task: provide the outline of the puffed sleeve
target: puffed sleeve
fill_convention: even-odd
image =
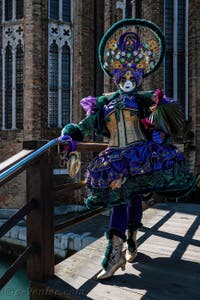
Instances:
[[[101,96],[97,98],[90,96],[87,97],[81,100],[81,105],[86,112],[86,117],[77,124],[73,123],[66,124],[63,129],[62,131],[62,135],[69,135],[75,140],[82,141],[84,137],[89,135],[93,132],[96,131],[98,134],[101,133],[103,134],[104,127],[103,116],[103,107],[106,102],[107,102],[107,98],[105,96]]]

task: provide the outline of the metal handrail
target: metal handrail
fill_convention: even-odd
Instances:
[[[56,139],[53,139],[40,148],[36,150],[32,153],[27,156],[23,159],[12,166],[11,167],[0,174],[0,186],[2,182],[8,178],[14,173],[21,169],[22,168],[28,163],[32,162],[34,159],[42,154],[47,150],[53,146],[58,143],[58,138],[54,138]]]

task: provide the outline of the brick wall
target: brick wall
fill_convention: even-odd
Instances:
[[[24,140],[42,139],[45,137],[47,128],[47,56],[48,58],[47,37],[48,20],[47,15],[47,1],[43,0],[39,2],[35,0],[36,1],[24,1],[24,53],[25,57],[24,62],[24,130],[8,130],[0,131],[0,162],[4,161],[19,152],[22,148],[22,144]],[[8,207],[19,208],[26,202],[26,179],[25,172],[12,180],[0,189],[0,207]],[[0,96],[2,100],[2,89],[0,89]],[[2,38],[0,40],[0,44],[1,46]]]
[[[20,208],[24,203],[25,205],[25,199],[26,194],[25,193],[26,177],[24,172],[4,185],[0,188],[0,208],[12,207],[13,208]],[[9,158],[17,153],[22,149],[23,131],[0,131],[0,162],[1,162]]]
[[[163,13],[164,5],[164,1],[162,0],[154,0],[156,1],[150,0],[146,0],[141,2],[141,18],[146,19],[153,22],[154,23],[162,30],[163,30],[164,18],[163,19],[164,11]],[[163,62],[162,64],[157,71],[156,71],[151,75],[145,79],[143,85],[143,89],[150,89],[163,88]]]
[[[122,19],[122,11],[121,9],[117,9],[116,6],[117,0],[105,0],[105,12],[104,17],[105,21],[104,22],[104,33],[116,22]],[[107,93],[108,93],[117,89],[117,88],[113,82],[113,80],[109,78],[109,77],[105,75],[104,78],[104,92]]]
[[[44,137],[44,129],[47,128],[47,103],[48,99],[47,86],[48,79],[47,74],[48,50],[47,43],[48,31],[47,2],[46,0],[38,1],[35,0],[31,1],[24,1],[24,35],[25,43],[24,41],[25,49],[24,76],[24,139],[29,140],[40,139]]]
[[[94,28],[94,1],[86,0],[73,0],[74,10],[74,21],[73,32],[74,44],[73,49],[74,53],[73,70],[73,97],[72,95],[73,103],[72,101],[73,108],[73,122],[78,122],[83,116],[83,110],[81,109],[80,102],[81,99],[89,95],[94,95],[95,84],[94,81],[94,68],[95,54],[94,39],[95,35]]]

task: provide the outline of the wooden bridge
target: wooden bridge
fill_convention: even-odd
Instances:
[[[7,271],[0,279],[0,289],[6,284],[24,262],[27,261],[27,272],[30,283],[30,300],[73,299],[83,299],[108,300],[112,299],[173,300],[185,299],[200,300],[200,219],[199,214],[200,204],[161,203],[144,211],[144,227],[140,230],[138,238],[139,254],[133,264],[127,263],[125,271],[118,270],[111,279],[100,282],[95,278],[101,268],[101,261],[106,245],[106,241],[102,232],[101,237],[83,249],[56,265],[54,259],[54,233],[63,228],[71,227],[74,231],[80,226],[86,229],[88,222],[93,223],[94,231],[97,218],[102,209],[98,209],[84,213],[76,219],[68,220],[63,224],[56,227],[54,223],[53,209],[54,205],[53,201],[55,197],[67,192],[71,187],[80,188],[81,184],[77,183],[72,186],[68,184],[52,189],[52,167],[51,160],[52,150],[57,141],[53,140],[36,150],[26,149],[17,156],[0,165],[0,186],[27,169],[27,204],[17,213],[8,220],[0,229],[0,238],[27,214],[27,247]],[[80,143],[79,151],[99,151],[104,148],[105,144]]]

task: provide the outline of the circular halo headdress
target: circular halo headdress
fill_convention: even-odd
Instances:
[[[160,65],[164,56],[165,48],[165,39],[160,29],[153,23],[149,21],[141,19],[126,19],[118,22],[111,26],[111,27],[104,35],[100,42],[98,52],[100,64],[103,70],[109,77],[113,77],[116,70],[120,70],[132,68],[143,71],[143,78],[154,72]]]

